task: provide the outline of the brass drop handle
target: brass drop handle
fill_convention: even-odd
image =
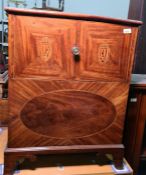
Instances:
[[[72,54],[73,52],[74,56],[78,56],[80,53],[79,47],[75,46],[72,48]]]

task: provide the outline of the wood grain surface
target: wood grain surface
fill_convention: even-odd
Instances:
[[[127,100],[129,88],[130,76],[133,63],[134,53],[136,42],[136,38],[138,30],[137,26],[142,23],[138,21],[120,20],[96,16],[59,13],[33,10],[7,9],[9,13],[9,100],[9,124],[8,147],[5,153],[5,175],[10,174],[14,167],[17,160],[24,157],[31,159],[35,158],[37,154],[58,153],[93,152],[109,153],[113,154],[116,168],[122,168],[122,160],[124,155],[122,141]],[[26,152],[22,151],[26,148]]]
[[[130,81],[130,75],[133,63],[135,45],[136,41],[137,31],[136,27],[130,27],[112,24],[102,23],[100,22],[96,23],[88,21],[79,21],[66,19],[48,18],[24,16],[16,16],[10,15],[10,21],[13,21],[10,26],[10,30],[15,31],[10,34],[10,42],[11,46],[10,51],[10,77],[15,78],[49,78],[53,80],[62,80],[66,79],[81,80],[118,81]],[[73,47],[77,47],[79,50],[78,61],[72,51]],[[125,30],[130,30],[130,33],[124,33]]]
[[[80,66],[79,75],[80,79],[91,79],[103,81],[130,81],[130,76],[133,63],[133,58],[134,54],[133,51],[135,48],[136,39],[137,33],[137,29],[135,28],[112,24],[100,23],[96,23],[90,22],[84,21],[86,22],[81,23],[80,34],[80,43],[79,45],[81,49],[81,53]],[[130,33],[124,33],[125,30],[129,30],[132,32]]]
[[[34,131],[40,134],[46,135],[46,136],[58,139],[72,139],[86,137],[97,134],[97,133],[101,132],[111,125],[116,117],[116,111],[113,104],[105,98],[101,96],[84,91],[80,91],[74,90],[75,91],[67,90],[61,91],[55,91],[38,96],[29,101],[23,108],[20,113],[20,116],[25,126]]]
[[[127,20],[112,18],[108,17],[100,16],[91,15],[74,13],[56,12],[44,10],[27,9],[11,8],[7,7],[6,9],[5,7],[6,12],[10,13],[8,14],[13,14],[23,16],[23,15],[28,16],[35,16],[52,17],[53,19],[53,17],[69,19],[83,20],[94,21],[99,21],[108,23],[112,23],[124,25],[137,26],[141,25],[142,23],[141,21],[135,20]]]
[[[10,58],[9,63],[10,67],[9,72],[10,79],[9,86],[9,104],[10,108],[9,125],[9,138],[8,147],[21,147],[61,145],[75,145],[120,144],[122,140],[123,125],[128,93],[130,77],[132,66],[138,28],[136,27],[124,25],[114,24],[98,22],[94,22],[83,20],[57,18],[52,18],[48,16],[30,16],[32,15],[9,14],[9,44],[10,42],[9,52]],[[78,49],[78,56],[73,51],[74,47]],[[129,33],[123,32],[126,30],[130,31]]]
[[[125,150],[125,156],[128,161],[133,169],[135,175],[137,174],[140,162],[141,161],[143,160],[143,151],[145,147],[145,132],[146,112],[146,83],[144,88],[143,83],[141,87],[141,84],[137,84],[131,85],[131,86],[128,105],[127,112],[124,135],[124,144],[126,149]],[[135,101],[132,100],[134,99]]]
[[[6,99],[2,99],[4,100],[0,99],[0,125],[2,126],[6,124],[7,124],[8,114],[8,100]]]
[[[59,18],[60,16],[52,18],[48,15],[55,14],[47,13],[48,16],[34,16],[30,15],[30,11],[21,15],[17,12],[9,15],[9,44],[10,42],[9,53],[10,57],[9,62],[10,67],[9,72],[10,79],[9,86],[9,105],[10,109],[9,122],[9,147],[21,147],[59,145],[116,144],[120,144],[122,140],[123,125],[129,87],[130,75],[133,63],[134,51],[136,43],[136,38],[138,29],[129,22],[129,26],[117,24],[116,22],[112,24],[107,22],[93,22],[84,20],[68,19]],[[78,60],[76,60],[76,56],[72,50],[75,46],[78,50]]]
[[[124,119],[129,85],[126,83],[106,83],[100,82],[60,81],[56,81],[24,79],[10,79],[10,85],[11,89],[9,94],[10,110],[9,141],[9,147],[23,147],[51,145],[71,145],[104,144],[121,143],[122,137]]]

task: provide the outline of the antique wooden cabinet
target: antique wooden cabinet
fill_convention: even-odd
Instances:
[[[133,73],[132,79],[129,96],[127,112],[125,125],[124,134],[125,155],[126,159],[127,159],[131,166],[134,171],[134,175],[136,175],[138,171],[138,169],[140,162],[140,160],[142,164],[142,160],[146,160],[146,75],[134,74]]]
[[[9,128],[8,147],[5,152],[5,174],[10,174],[16,161],[21,157],[34,158],[34,155],[40,154],[97,152],[104,153],[112,153],[117,168],[122,168],[123,148],[122,141],[123,129],[130,77],[132,67],[138,27],[142,23],[137,21],[110,19],[111,18],[74,14],[69,14],[57,12],[38,11],[34,10],[6,9],[9,14],[9,112]]]

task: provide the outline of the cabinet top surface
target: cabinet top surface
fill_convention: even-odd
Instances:
[[[56,18],[62,18],[73,19],[82,20],[95,21],[111,23],[127,25],[138,26],[142,24],[142,22],[141,21],[133,20],[127,20],[112,18],[100,16],[91,15],[83,14],[72,13],[68,13],[53,11],[41,10],[31,9],[27,9],[11,8],[5,8],[6,12],[9,14],[26,15],[36,16],[40,16]]]

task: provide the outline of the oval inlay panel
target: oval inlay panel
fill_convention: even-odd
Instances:
[[[80,91],[57,91],[39,96],[34,98],[26,104],[20,112],[20,116],[25,126],[37,133],[42,134],[46,136],[55,138],[60,139],[66,139],[81,138],[86,136],[93,135],[107,128],[114,120],[116,116],[116,111],[114,106],[111,102],[104,98],[100,96],[88,92]]]

